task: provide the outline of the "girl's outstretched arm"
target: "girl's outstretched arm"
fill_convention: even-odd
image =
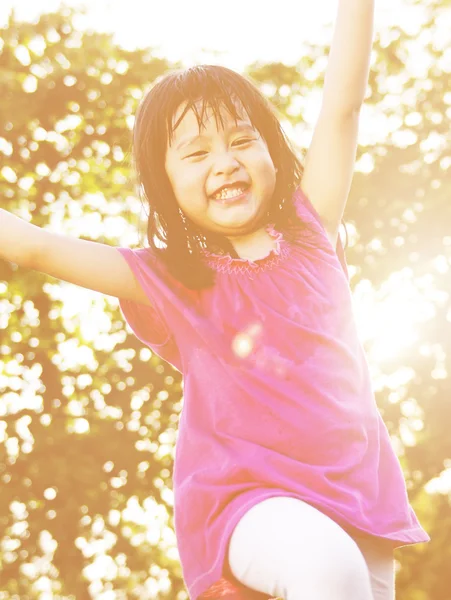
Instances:
[[[46,230],[27,222],[0,208],[0,258],[17,264],[28,269],[43,272],[62,280],[109,295],[151,305],[149,300],[124,259],[116,248],[102,243],[79,239]]]
[[[367,87],[373,35],[374,11],[374,0],[339,0],[339,5],[334,34],[326,72],[321,111],[306,159],[302,187],[319,214],[330,239],[335,244],[352,181],[356,157],[359,118]]]

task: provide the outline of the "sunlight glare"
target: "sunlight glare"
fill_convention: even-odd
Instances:
[[[407,268],[392,274],[381,286],[377,292],[369,280],[363,280],[357,284],[354,295],[357,321],[360,334],[368,349],[368,354],[374,363],[381,363],[395,359],[400,354],[419,342],[418,325],[435,317],[436,310],[434,303],[421,292],[413,278],[412,270]]]

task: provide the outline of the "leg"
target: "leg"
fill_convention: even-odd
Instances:
[[[248,511],[237,525],[230,539],[228,558],[231,571],[237,580],[251,589],[287,600],[364,600],[373,600],[368,569],[358,545],[339,525],[315,508],[297,499],[285,497],[278,497],[265,500]]]
[[[370,575],[371,584],[374,600],[395,600],[395,565],[393,549],[388,545],[369,538],[359,537],[354,537],[364,557],[368,567]]]

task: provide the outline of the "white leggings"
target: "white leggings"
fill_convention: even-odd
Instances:
[[[317,509],[302,501],[288,497],[275,497],[263,501],[250,509],[239,522],[230,539],[228,558],[231,571],[238,581],[251,589],[286,600],[395,600],[393,549],[368,538],[351,537],[336,523]]]

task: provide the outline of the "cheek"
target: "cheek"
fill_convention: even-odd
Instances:
[[[187,204],[190,207],[197,206],[204,198],[204,190],[202,177],[197,169],[182,169],[184,168],[178,170],[177,174],[172,180],[172,187],[178,202],[184,211]]]
[[[205,176],[204,169],[199,165],[193,164],[180,170],[178,174],[178,178],[180,183],[180,186],[185,189],[201,189],[205,181]]]
[[[185,169],[179,172],[176,183],[176,187],[173,188],[180,208],[189,216],[195,217],[197,215],[203,214],[208,204],[205,191],[205,176],[197,169]]]
[[[276,171],[270,156],[266,156],[265,158],[260,161],[258,166],[260,171],[261,179],[267,187],[271,187],[274,188],[276,183]]]
[[[261,173],[266,175],[266,178],[271,179],[269,178],[275,177],[275,168],[271,156],[266,148],[260,151],[254,158],[254,162],[256,167]]]

